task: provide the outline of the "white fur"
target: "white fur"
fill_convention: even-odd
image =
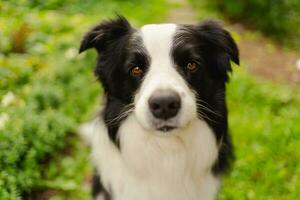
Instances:
[[[153,93],[158,90],[162,91],[167,90],[171,90],[177,92],[180,96],[182,103],[180,111],[176,117],[167,121],[165,125],[180,127],[186,126],[191,120],[196,118],[196,102],[194,94],[188,87],[181,75],[176,70],[170,54],[171,54],[172,42],[176,31],[177,25],[173,24],[162,24],[160,25],[147,25],[141,28],[141,35],[146,49],[151,58],[151,64],[139,91],[135,97],[135,111],[138,120],[144,128],[151,130],[155,130],[154,123],[160,123],[152,115],[149,110],[148,104],[148,100]]]
[[[101,193],[98,195],[97,196],[95,199],[96,200],[106,200],[105,197],[106,196],[102,193]]]
[[[101,176],[102,183],[113,192],[115,200],[131,200],[135,199],[144,200],[162,199],[183,200],[213,200],[219,188],[219,180],[211,174],[210,168],[215,161],[217,156],[217,147],[215,139],[212,132],[205,122],[197,120],[192,123],[184,129],[180,130],[175,134],[163,137],[154,135],[148,132],[137,123],[135,115],[131,115],[125,121],[120,128],[119,132],[122,150],[121,153],[110,140],[105,125],[101,119],[97,119],[93,122],[89,124],[90,128],[84,130],[93,131],[87,135],[91,135],[92,153],[93,162]]]
[[[215,199],[219,186],[219,179],[212,174],[211,169],[218,156],[218,149],[214,135],[207,123],[197,118],[195,97],[193,93],[188,87],[184,80],[175,69],[170,55],[172,40],[176,30],[176,25],[172,24],[164,25],[148,25],[143,27],[140,32],[145,46],[151,58],[151,65],[141,86],[135,97],[135,110],[122,122],[118,132],[121,149],[120,151],[110,140],[103,119],[98,118],[93,122],[84,125],[80,130],[92,147],[92,159],[101,177],[101,181],[107,189],[113,193],[115,200],[211,200]],[[154,120],[148,109],[148,99],[155,90],[174,90],[181,96],[182,108],[176,117],[168,122],[176,124],[179,128],[166,133],[155,131],[152,121]]]

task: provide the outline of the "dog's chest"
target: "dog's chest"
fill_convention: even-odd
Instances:
[[[213,199],[218,188],[219,180],[212,175],[210,170],[217,157],[217,147],[215,139],[212,132],[205,122],[198,120],[184,130],[173,135],[159,136],[146,132],[139,126],[134,117],[129,117],[120,128],[119,134],[121,146],[121,156],[129,176],[123,186],[126,194],[122,194],[122,200],[127,194],[129,199],[168,199],[177,200],[175,199],[204,200]]]

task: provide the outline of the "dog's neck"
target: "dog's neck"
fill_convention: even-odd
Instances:
[[[205,122],[197,119],[190,124],[184,130],[180,130],[175,133],[165,133],[170,135],[160,136],[149,132],[142,128],[136,120],[133,113],[121,125],[118,133],[121,150],[117,149],[108,139],[102,137],[108,137],[106,132],[96,133],[102,135],[101,138],[95,139],[94,158],[96,165],[104,183],[114,194],[119,195],[121,200],[134,199],[187,199],[191,200],[208,199],[214,199],[219,186],[218,178],[215,177],[210,170],[216,159],[218,150],[215,139],[212,132]],[[98,140],[107,141],[107,144],[100,144],[96,142]]]

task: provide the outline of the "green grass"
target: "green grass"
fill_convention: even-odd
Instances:
[[[0,137],[0,199],[10,200],[22,199],[26,196],[31,196],[32,191],[47,190],[58,193],[54,199],[83,199],[88,196],[89,190],[82,185],[89,168],[87,154],[80,143],[76,142],[78,138],[72,138],[78,125],[89,118],[95,110],[101,90],[93,75],[93,69],[97,55],[92,51],[81,55],[77,55],[79,45],[83,34],[102,19],[112,17],[117,13],[125,15],[135,25],[161,20],[165,12],[165,4],[163,0],[146,1],[138,0],[129,1],[107,0],[98,1],[94,0],[84,1],[76,0],[58,1],[23,0],[21,1],[0,1],[0,8]],[[63,152],[76,151],[70,155]]]
[[[300,88],[296,86],[287,85],[255,79],[247,73],[245,69],[236,69],[231,82],[228,88],[228,102],[230,114],[229,116],[230,126],[235,146],[236,160],[232,172],[229,177],[225,177],[224,188],[220,198],[222,200],[238,199],[240,200],[247,199],[266,200],[264,199],[281,200],[297,200],[300,194],[300,165],[299,161],[300,155],[299,149],[300,145],[300,119],[299,115],[300,101]]]

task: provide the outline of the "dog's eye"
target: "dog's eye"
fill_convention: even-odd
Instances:
[[[186,67],[188,71],[192,73],[197,71],[199,66],[198,65],[197,63],[193,62],[189,62]]]
[[[143,74],[143,70],[139,67],[135,67],[131,69],[131,75],[135,77],[139,77]]]

